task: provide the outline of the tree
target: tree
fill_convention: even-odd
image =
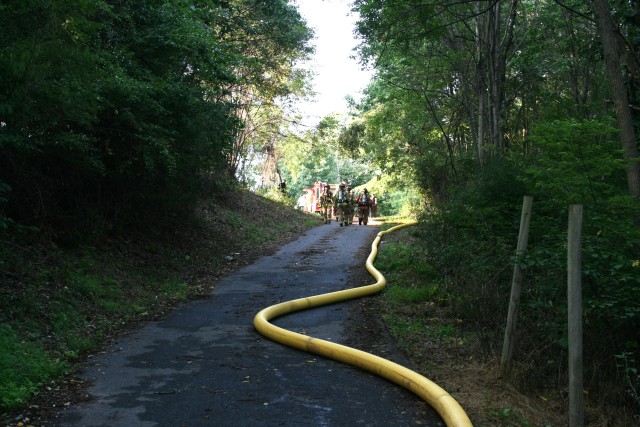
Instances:
[[[359,107],[355,123],[343,134],[343,145],[368,150],[375,165],[395,176],[403,167],[429,203],[422,216],[426,232],[417,241],[424,245],[425,260],[438,271],[449,303],[467,325],[474,324],[490,355],[502,341],[491,335],[504,324],[502,303],[508,300],[508,277],[499,278],[513,252],[513,239],[517,232],[518,208],[523,195],[534,195],[531,251],[520,261],[528,270],[527,330],[522,332],[522,366],[531,366],[523,376],[541,378],[548,383],[564,367],[549,361],[564,350],[566,302],[557,285],[565,278],[566,208],[571,202],[585,205],[585,242],[584,273],[588,352],[584,355],[600,376],[591,386],[619,404],[626,389],[637,390],[637,378],[622,386],[615,363],[637,349],[639,237],[638,168],[637,105],[640,76],[638,56],[640,15],[637,2],[595,0],[591,2],[567,1],[457,2],[357,0],[354,9],[360,13],[361,57],[375,67],[377,74]],[[620,132],[612,126],[612,103]],[[595,10],[597,17],[597,30],[592,17]]]
[[[226,152],[229,173],[232,177],[243,172],[238,169],[250,151],[262,151],[262,147],[274,141],[269,135],[277,135],[280,127],[287,124],[281,106],[286,98],[293,95],[300,95],[303,87],[304,74],[295,69],[292,64],[307,57],[312,51],[308,44],[312,36],[311,30],[307,28],[297,9],[285,0],[279,0],[268,2],[257,2],[250,0],[233,0],[225,4],[223,14],[218,15],[225,18],[216,27],[217,37],[230,43],[235,53],[233,79],[224,86],[221,99],[232,103],[239,124],[233,131],[233,146]]]
[[[618,42],[618,30],[612,18],[607,0],[593,0],[593,7],[597,21],[604,55],[604,59],[611,88],[611,92],[620,130],[620,138],[625,159],[627,163],[627,182],[629,191],[640,203],[640,155],[638,149],[638,140],[633,122],[628,95],[628,90],[624,82],[621,67],[621,55]],[[633,67],[633,61],[628,66]]]
[[[311,34],[294,7],[283,0],[269,2],[192,0],[91,1],[76,0],[30,0],[0,4],[1,43],[0,48],[0,159],[0,182],[6,202],[0,206],[3,215],[29,224],[52,225],[99,233],[100,224],[109,229],[150,216],[192,207],[201,192],[202,181],[214,172],[238,166],[231,160],[247,140],[268,141],[281,118],[273,100],[293,94],[300,86],[300,76],[290,64],[310,51],[307,43]]]

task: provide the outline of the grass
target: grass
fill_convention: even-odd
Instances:
[[[11,413],[32,404],[44,388],[59,380],[87,355],[100,349],[106,339],[139,322],[160,317],[177,305],[190,299],[207,296],[215,284],[215,279],[251,261],[259,255],[276,248],[285,241],[319,223],[308,215],[294,211],[290,207],[242,190],[228,199],[207,201],[194,217],[179,223],[162,225],[149,230],[139,230],[124,236],[112,236],[92,246],[87,245],[71,248],[60,248],[52,241],[37,240],[34,235],[15,241],[9,236],[0,236],[0,279],[2,283],[0,290],[0,422],[12,419]]]
[[[98,347],[104,337],[116,329],[153,311],[158,301],[183,301],[189,296],[186,284],[164,273],[146,274],[130,271],[116,274],[112,267],[99,263],[98,252],[83,256],[80,260],[75,260],[75,254],[58,251],[53,256],[55,266],[40,270],[31,271],[28,277],[24,277],[18,292],[6,292],[0,302],[3,314],[2,344],[0,348],[0,386],[2,398],[0,410],[5,411],[24,405],[38,388],[52,379],[67,372],[72,363],[78,360],[79,356]]]
[[[380,310],[387,326],[408,358],[412,360],[418,371],[429,378],[437,378],[438,385],[449,391],[465,410],[474,424],[485,426],[543,427],[565,423],[563,416],[557,413],[558,405],[553,402],[542,402],[537,395],[528,396],[501,381],[494,361],[486,358],[473,329],[466,327],[463,321],[453,316],[450,308],[453,300],[465,296],[448,294],[445,277],[441,277],[429,264],[428,257],[421,248],[420,241],[410,228],[384,236],[375,264],[389,282],[383,293]]]
[[[68,370],[69,364],[64,360],[55,357],[36,341],[28,341],[23,338],[9,325],[0,325],[0,404],[2,408],[10,408],[26,404],[39,387],[50,379],[63,374]]]
[[[375,265],[387,278],[389,284],[384,291],[384,315],[385,321],[402,348],[409,349],[411,342],[427,339],[441,340],[458,338],[460,334],[453,323],[444,323],[439,316],[427,315],[434,313],[437,303],[443,302],[437,275],[427,262],[419,249],[411,240],[403,240],[396,237],[385,237],[385,241],[380,250]],[[410,231],[406,229],[406,233],[411,237]]]
[[[515,411],[510,408],[494,409],[493,411],[494,417],[501,426],[526,427],[536,427],[536,425],[520,415],[517,411]],[[550,425],[546,425],[543,427],[551,427]]]
[[[438,290],[437,286],[426,284],[423,286],[405,287],[397,286],[392,286],[387,289],[387,297],[390,302],[394,304],[418,304],[434,300],[437,296]]]

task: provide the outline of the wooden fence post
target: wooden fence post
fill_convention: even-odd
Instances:
[[[513,274],[507,321],[505,331],[501,361],[501,369],[503,377],[507,377],[511,368],[514,337],[516,328],[520,299],[523,275],[520,265],[520,259],[524,254],[526,250],[528,242],[529,229],[533,198],[530,196],[524,196],[523,203],[518,241],[516,253],[516,261]]]
[[[569,209],[567,267],[568,325],[568,357],[569,379],[569,427],[584,427],[583,370],[582,325],[582,301],[581,278],[582,249],[581,251],[583,205],[571,205]]]

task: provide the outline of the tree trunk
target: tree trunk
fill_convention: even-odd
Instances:
[[[484,163],[485,159],[484,136],[484,119],[485,109],[484,105],[486,96],[484,91],[484,87],[481,87],[478,96],[478,117],[477,140],[477,154],[478,160],[481,165]]]
[[[477,15],[476,20],[476,44],[477,66],[476,90],[478,103],[477,120],[476,149],[478,162],[483,165],[485,156],[484,137],[485,109],[486,89],[484,76],[485,70],[485,64],[484,55],[482,47],[482,42],[485,37],[482,30],[483,28],[482,22],[481,8],[482,2],[476,2],[475,7],[475,11]]]
[[[491,135],[493,146],[494,156],[501,156],[502,152],[502,137],[501,109],[504,79],[503,74],[504,69],[501,65],[503,60],[500,43],[500,38],[501,2],[498,0],[490,11],[489,16],[488,36],[489,44],[489,53],[487,57],[489,61],[488,74],[489,97],[490,101],[490,115],[491,119],[490,126]]]
[[[621,67],[620,54],[616,38],[617,31],[611,15],[607,0],[594,0],[593,4],[598,28],[602,43],[605,63],[610,83],[613,100],[617,117],[624,157],[627,162],[627,180],[629,193],[640,201],[640,164],[638,160],[639,154],[629,101]]]
[[[511,0],[509,14],[506,22],[504,26],[505,30],[503,36],[501,33],[502,24],[501,11],[502,4],[500,0],[497,1],[489,12],[488,39],[490,44],[488,51],[489,67],[488,76],[491,116],[491,130],[495,151],[497,156],[501,156],[503,151],[505,111],[504,104],[504,86],[506,71],[507,54],[511,46],[513,35],[513,31],[515,24],[518,0]]]

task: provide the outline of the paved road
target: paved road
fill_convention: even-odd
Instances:
[[[392,383],[356,368],[277,344],[259,335],[253,327],[253,316],[263,308],[279,302],[372,283],[349,283],[352,271],[362,268],[378,229],[371,226],[340,227],[334,222],[310,230],[297,240],[284,246],[274,255],[263,258],[220,281],[209,299],[194,302],[177,309],[164,320],[152,323],[123,338],[105,353],[92,359],[81,376],[92,383],[89,390],[93,400],[68,407],[51,421],[55,426],[140,426],[402,426],[415,425],[442,426],[442,421],[434,411],[417,397]],[[273,321],[277,325],[326,340],[344,343],[350,315],[362,302],[352,301],[297,313]],[[394,361],[404,364],[396,352]]]

